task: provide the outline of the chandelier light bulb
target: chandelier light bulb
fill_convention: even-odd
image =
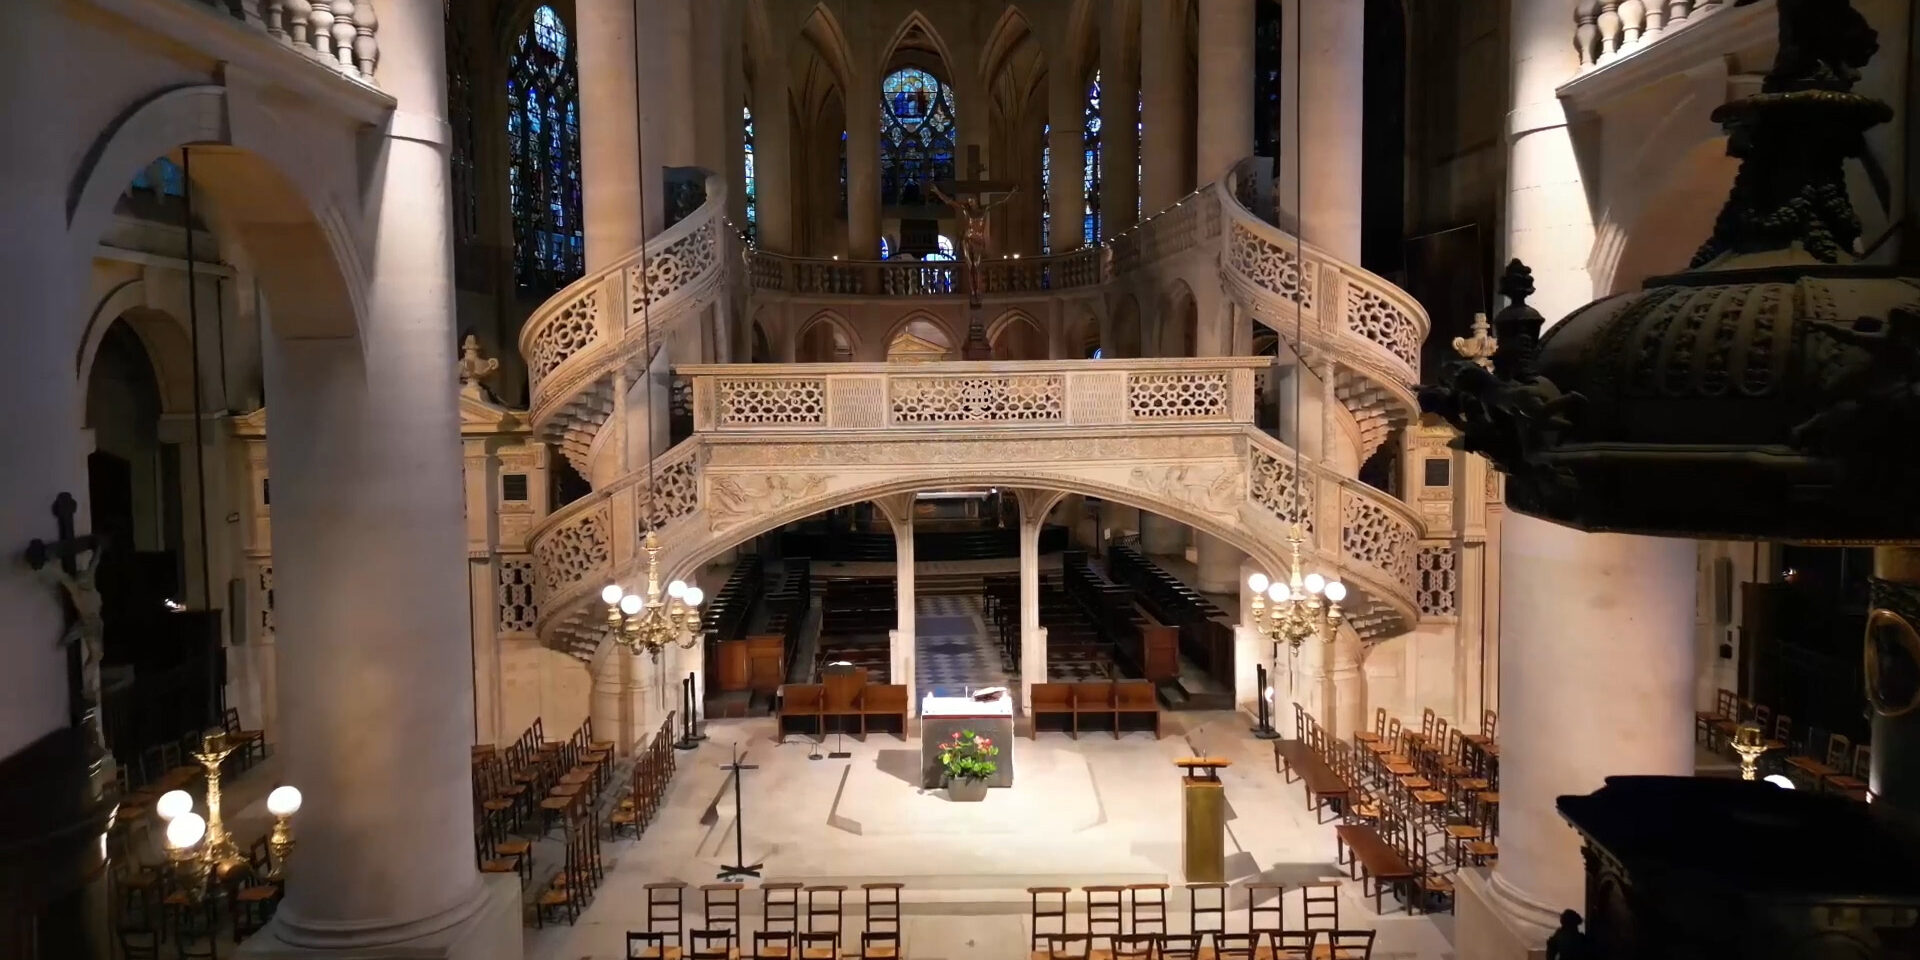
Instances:
[[[169,821],[166,830],[166,841],[169,847],[176,850],[185,850],[193,847],[201,841],[206,834],[207,822],[199,815],[190,811],[178,816]]]
[[[624,592],[622,588],[615,584],[609,584],[602,589],[600,594],[602,601],[609,606],[620,604]]]
[[[1247,580],[1248,587],[1256,594],[1264,594],[1267,590],[1271,580],[1263,573],[1255,572]]]
[[[169,822],[192,811],[192,798],[186,791],[177,789],[164,793],[155,803],[155,812],[164,821]]]
[[[277,817],[286,817],[297,813],[301,806],[303,798],[298,788],[291,785],[281,785],[270,792],[266,802],[269,812]]]
[[[1321,575],[1317,573],[1308,573],[1304,579],[1304,585],[1307,592],[1316,595],[1321,593],[1326,584],[1325,578]]]
[[[704,591],[697,586],[687,587],[682,597],[683,602],[689,607],[698,607],[704,599]]]
[[[1792,780],[1784,775],[1778,774],[1772,774],[1762,778],[1763,781],[1784,789],[1792,790],[1796,788]]]
[[[645,603],[644,599],[636,594],[629,594],[619,599],[619,608],[623,614],[630,616],[638,614],[643,610]]]
[[[687,584],[681,580],[674,580],[669,583],[667,589],[667,594],[670,598],[677,599],[681,599],[687,590]]]
[[[1336,603],[1343,601],[1347,595],[1347,589],[1342,582],[1336,580],[1326,583],[1324,587],[1324,594],[1329,601]]]
[[[1268,598],[1275,603],[1284,603],[1289,599],[1290,593],[1287,584],[1277,581],[1270,584],[1267,591]]]

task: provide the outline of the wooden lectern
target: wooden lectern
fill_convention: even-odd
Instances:
[[[1182,786],[1183,827],[1182,860],[1186,882],[1226,882],[1224,834],[1226,806],[1223,782],[1219,779],[1218,771],[1232,764],[1230,760],[1214,757],[1195,757],[1176,760],[1175,765],[1183,769]]]

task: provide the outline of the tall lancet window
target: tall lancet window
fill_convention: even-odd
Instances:
[[[583,247],[577,71],[566,27],[552,7],[540,6],[534,12],[529,27],[516,39],[509,66],[507,87],[510,208],[513,216],[516,280],[522,289],[551,292],[578,277],[583,271]]]
[[[1254,153],[1258,156],[1278,159],[1282,126],[1281,118],[1283,57],[1282,8],[1275,0],[1256,0],[1254,30],[1255,57],[1254,96]]]
[[[1043,124],[1041,144],[1039,195],[1040,225],[1040,250],[1043,255],[1051,252],[1050,246],[1051,224],[1051,200],[1050,191],[1051,167],[1050,123]]]
[[[1100,205],[1102,151],[1101,144],[1101,97],[1100,74],[1096,69],[1089,86],[1084,109],[1083,126],[1083,245],[1090,247],[1098,244],[1102,238],[1102,229]]]
[[[754,138],[754,121],[750,106],[743,106],[743,123],[744,195],[745,233],[749,241],[757,240],[757,199]]]
[[[928,188],[936,182],[955,179],[955,110],[951,91],[929,72],[908,66],[889,74],[882,83],[881,150],[882,204],[887,205],[916,205],[934,202]]]
[[[478,199],[475,178],[475,136],[471,62],[464,21],[454,16],[450,0],[444,6],[447,85],[447,115],[451,133],[449,165],[454,233],[456,244],[468,245],[479,241]]]

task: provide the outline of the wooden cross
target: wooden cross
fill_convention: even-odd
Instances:
[[[52,543],[35,538],[27,546],[24,558],[32,570],[41,570],[50,562],[57,562],[69,581],[80,574],[80,556],[90,553],[97,555],[104,545],[104,538],[92,534],[76,535],[75,524],[78,503],[68,492],[62,492],[54,499],[51,510],[56,520],[56,538]],[[89,723],[88,713],[100,705],[87,702],[85,692],[85,641],[68,644],[68,688],[71,720],[76,726]],[[80,618],[70,599],[67,608],[67,618],[70,625]]]
[[[933,186],[934,195],[955,210],[962,223],[961,251],[965,265],[965,278],[972,314],[967,339],[962,352],[965,359],[990,359],[991,355],[980,314],[981,300],[980,268],[988,247],[987,215],[993,208],[1003,204],[1017,187],[1010,182],[984,179],[978,145],[968,145],[968,179],[942,182]]]

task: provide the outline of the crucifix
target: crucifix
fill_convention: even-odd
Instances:
[[[60,643],[67,648],[70,710],[74,725],[87,727],[95,747],[104,752],[105,744],[100,715],[101,697],[100,666],[104,651],[104,626],[101,597],[96,586],[96,573],[104,546],[104,538],[92,534],[76,535],[74,519],[78,502],[64,491],[56,496],[51,509],[56,521],[56,539],[51,542],[34,539],[28,544],[24,557],[30,568],[39,571],[53,564],[53,579],[62,586],[73,613]]]
[[[748,765],[736,742],[732,748],[732,762],[721,767],[731,773],[732,785],[735,801],[735,810],[736,864],[723,865],[717,879],[725,881],[747,876],[760,877],[763,863],[748,864],[744,855],[744,827],[741,776],[742,771],[758,769],[757,765]]]
[[[971,311],[968,335],[962,353],[965,360],[991,359],[991,349],[987,342],[981,315],[981,290],[980,267],[988,248],[987,213],[1005,203],[1018,188],[1010,182],[984,179],[978,144],[967,147],[968,179],[935,184],[930,188],[935,197],[955,210],[962,223],[961,251],[965,266],[965,278]]]

